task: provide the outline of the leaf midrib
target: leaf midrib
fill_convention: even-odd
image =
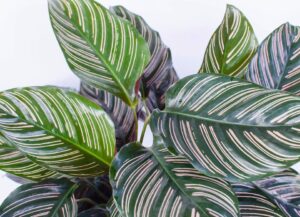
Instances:
[[[188,195],[180,185],[178,182],[177,184],[177,182],[173,176],[169,171],[164,165],[156,154],[155,151],[155,149],[151,148],[152,149],[148,149],[152,154],[155,158],[166,173],[170,179],[171,179],[173,183],[175,183],[177,188],[181,191],[182,194],[188,198],[190,198],[190,199],[196,208],[197,207],[206,217],[210,217],[208,216],[206,211],[202,209],[202,207],[195,203],[193,199],[192,199],[190,195]]]
[[[161,111],[159,111],[159,113],[163,113],[176,115],[183,116],[191,118],[205,121],[210,122],[226,125],[230,125],[246,127],[254,128],[252,127],[259,128],[280,128],[285,127],[283,128],[292,127],[300,127],[300,123],[298,124],[293,125],[289,124],[281,125],[261,125],[245,124],[232,122],[228,122],[220,120],[212,119],[201,116],[193,115],[177,111],[169,110],[171,108],[166,108],[165,110]]]

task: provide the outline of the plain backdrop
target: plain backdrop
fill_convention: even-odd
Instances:
[[[108,0],[99,1],[107,6],[122,5],[134,12],[143,16],[148,23],[159,32],[165,43],[171,48],[172,52],[174,65],[180,77],[196,73],[201,65],[204,52],[210,36],[220,23],[223,17],[227,4],[232,4],[241,9],[251,22],[259,41],[263,40],[270,32],[283,23],[288,21],[295,25],[300,25],[300,0],[233,0],[229,1],[219,0]],[[46,0],[0,0],[0,26],[1,30],[0,39],[0,91],[11,88],[18,87],[42,85],[54,85],[78,88],[79,81],[69,69],[57,43],[50,25]],[[18,185],[8,179],[0,171],[0,202]],[[149,131],[144,143],[151,144],[151,135]]]

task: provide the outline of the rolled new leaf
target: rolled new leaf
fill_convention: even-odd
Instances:
[[[257,52],[251,61],[246,76],[247,80],[260,85],[267,88],[274,89],[278,89],[294,93],[295,94],[300,95],[300,28],[296,26],[293,26],[288,23],[285,23],[272,32],[262,43],[259,47]]]
[[[265,177],[288,168],[300,160],[300,115],[299,111],[300,105],[300,97],[276,90],[267,90],[257,85],[227,76],[203,73],[185,78],[181,80],[166,93],[166,107],[164,111],[156,111],[151,120],[152,130],[156,137],[163,140],[163,143],[172,153],[186,156],[198,170],[207,175],[226,179],[234,182],[239,181],[251,181]]]
[[[13,180],[23,178],[22,180],[23,182],[27,180],[36,181],[41,181],[48,178],[53,178],[58,176],[57,173],[39,165],[28,158],[25,154],[21,152],[13,145],[0,133],[0,169],[10,174],[13,174],[17,178],[13,178]]]
[[[114,126],[109,117],[100,106],[74,92],[54,87],[47,86],[45,87],[34,87],[8,90],[0,93],[0,131],[7,140],[34,162],[47,169],[71,176],[80,177],[91,177],[98,176],[107,171],[114,156],[115,150]]]
[[[205,176],[194,169],[187,159],[171,155],[166,149],[157,144],[154,148],[150,149],[145,148],[138,144],[129,144],[121,149],[114,160],[110,172],[110,177],[114,192],[114,198],[118,208],[120,208],[124,217],[129,217],[133,216],[140,217],[154,217],[175,216],[185,217],[196,216],[220,216],[224,217],[229,216],[239,216],[238,205],[237,199],[229,184],[226,181]]]
[[[80,90],[80,94],[88,98],[101,106],[110,117],[112,120],[115,126],[116,141],[116,145],[118,150],[124,145],[137,140],[136,124],[134,116],[134,110],[124,103],[121,99],[106,91],[98,89],[86,84],[81,83]]]
[[[77,76],[85,82],[93,86],[107,91],[119,97],[132,107],[135,103],[135,86],[136,82],[142,74],[145,67],[148,63],[150,56],[148,45],[143,38],[131,24],[115,15],[98,3],[93,0],[48,0],[50,17],[55,34],[68,63],[70,67]]]
[[[30,217],[34,216],[45,217],[63,217],[67,216],[72,217],[77,217],[77,204],[75,199],[73,195],[74,190],[76,189],[76,185],[66,179],[53,180],[49,180],[39,183],[22,185],[10,194],[8,198],[6,198],[0,207],[0,217],[8,217],[17,216]]]
[[[286,216],[291,216],[296,217],[300,216],[300,176],[294,171],[288,170],[290,171],[285,171],[263,180],[256,181],[255,184],[259,189],[263,191],[266,196],[282,210],[282,212],[286,214]]]
[[[229,75],[237,77],[242,77],[245,75],[247,67],[251,59],[255,53],[258,45],[258,43],[252,27],[247,19],[242,12],[235,7],[231,5],[227,5],[226,12],[222,22],[212,36],[207,47],[204,57],[202,65],[199,72],[223,74]]]
[[[115,6],[111,8],[114,13],[123,18],[129,21],[138,31],[144,38],[148,44],[150,50],[151,56],[150,61],[148,65],[145,69],[143,74],[141,78],[142,89],[142,93],[143,97],[147,98],[146,103],[149,110],[151,111],[156,108],[163,109],[164,107],[164,97],[165,93],[170,86],[174,83],[178,81],[178,76],[173,66],[172,60],[171,53],[170,49],[164,44],[158,32],[152,29],[141,16],[135,14],[125,8],[121,6]]]
[[[267,197],[266,197],[262,191],[252,184],[250,183],[244,183],[240,184],[238,183],[233,185],[233,188],[239,201],[239,205],[240,213],[241,217],[265,216],[280,217],[286,217],[279,207]]]

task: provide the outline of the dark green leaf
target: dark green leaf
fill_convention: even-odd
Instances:
[[[253,58],[249,66],[249,69],[246,75],[247,80],[268,88],[273,89],[278,89],[294,93],[300,95],[300,28],[287,23],[282,25],[271,33],[262,43],[259,48],[256,54]]]
[[[87,177],[98,176],[107,171],[115,152],[115,147],[114,126],[107,114],[98,105],[71,91],[64,90],[54,87],[34,87],[30,88],[14,89],[0,93],[0,130],[7,140],[14,145],[23,153],[36,163],[51,170],[72,176],[79,177]]]
[[[156,136],[162,139],[171,152],[186,156],[199,171],[210,176],[224,178],[231,181],[247,181],[256,180],[270,175],[289,167],[300,160],[300,115],[299,111],[300,105],[300,97],[276,90],[266,90],[254,84],[246,82],[227,76],[202,73],[197,75],[187,77],[181,80],[166,93],[166,107],[164,111],[157,111],[153,114],[152,123],[152,130]]]
[[[98,89],[86,84],[81,83],[80,94],[88,98],[101,106],[105,111],[111,118],[115,125],[116,141],[117,149],[120,149],[124,145],[137,140],[136,124],[134,118],[134,114],[133,109],[126,104],[119,98],[109,93],[109,92]]]
[[[0,170],[2,170],[8,173],[13,174],[17,177],[21,177],[29,180],[36,181],[41,181],[41,180],[53,177],[57,177],[58,175],[57,173],[47,169],[32,161],[24,154],[11,144],[8,140],[3,137],[1,133],[0,134]],[[0,108],[1,106],[1,101],[0,103]],[[0,109],[0,114],[1,112],[1,107]],[[1,127],[1,122],[0,124],[0,129]]]
[[[158,32],[152,29],[145,21],[142,17],[131,12],[125,8],[121,6],[116,6],[111,8],[112,11],[119,16],[129,21],[138,31],[144,38],[148,44],[150,49],[151,57],[150,61],[143,74],[141,78],[142,91],[143,97],[147,97],[146,103],[149,110],[151,111],[156,108],[164,109],[164,97],[165,93],[170,86],[178,80],[177,74],[173,66],[172,60],[171,53],[170,49],[164,44]]]
[[[173,217],[178,216],[182,217],[199,216],[238,216],[238,206],[237,199],[229,184],[221,179],[211,178],[201,174],[190,165],[187,159],[171,155],[165,148],[161,148],[161,145],[157,144],[151,149],[145,148],[138,144],[130,144],[123,147],[117,155],[112,164],[110,174],[110,178],[114,192],[114,199],[117,204],[123,211],[122,215],[129,217],[133,216],[140,217]]]
[[[0,208],[0,217],[14,217],[12,216],[21,217],[31,217],[35,216],[44,217],[77,217],[77,204],[73,195],[74,190],[76,189],[76,185],[66,179],[60,179],[58,180],[50,180],[44,181],[40,183],[34,184],[29,184],[23,185],[10,194],[8,198],[3,202]]]
[[[232,5],[228,5],[223,21],[214,33],[211,38],[208,45],[205,53],[203,62],[199,72],[212,73],[217,73],[229,75],[239,77],[243,77],[246,71],[248,65],[251,59],[255,53],[258,43],[252,27],[251,25],[243,13],[233,6]]]
[[[93,0],[71,0],[67,1],[61,0],[48,0],[50,16],[53,28],[59,43],[70,67],[77,76],[85,82],[91,85],[110,92],[119,97],[132,107],[135,103],[135,85],[142,73],[150,58],[150,53],[147,44],[134,27],[128,22],[115,15],[98,3]]]
[[[257,217],[261,216],[261,217],[265,216],[266,217],[285,217],[285,216],[278,207],[278,206],[265,196],[263,192],[252,184],[248,183],[244,183],[242,184],[235,184],[234,183],[233,188],[239,200],[240,213],[241,217]]]

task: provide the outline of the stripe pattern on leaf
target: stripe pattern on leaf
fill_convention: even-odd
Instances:
[[[270,34],[262,43],[259,47],[257,52],[250,63],[248,71],[246,75],[247,80],[260,85],[267,88],[274,89],[278,89],[294,93],[295,94],[300,95],[300,28],[287,23],[282,25]]]
[[[284,92],[264,89],[254,84],[242,81],[228,76],[202,73],[181,80],[166,93],[166,107],[164,111],[156,111],[153,115],[151,123],[154,134],[162,139],[171,152],[186,156],[198,170],[211,176],[223,178],[232,181],[250,181],[265,177],[289,167],[300,160],[300,116],[299,112],[300,106],[300,98]]]
[[[116,205],[116,203],[113,199],[108,203],[107,207],[108,211],[109,209],[110,217],[123,217],[121,213],[118,209]]]
[[[233,188],[238,198],[239,202],[240,213],[241,217],[252,217],[256,216],[275,217],[286,217],[281,211],[275,203],[274,203],[268,198],[264,195],[264,193],[252,184],[250,183],[244,183],[242,184],[235,184],[234,183]]]
[[[275,203],[276,203],[279,208],[289,217],[300,217],[300,176],[295,171],[287,170],[289,171],[284,171],[276,175],[263,180],[255,181],[255,185],[264,192],[266,196]]]
[[[77,204],[72,192],[76,189],[76,185],[66,179],[60,179],[58,180],[48,180],[40,183],[34,184],[29,184],[23,185],[11,193],[8,198],[5,199],[0,208],[0,217],[10,217],[14,216],[31,217],[35,216],[44,217],[77,217]]]
[[[7,140],[18,148],[23,153],[36,163],[53,171],[56,171],[67,175],[79,177],[92,176],[98,176],[107,170],[114,155],[115,147],[114,129],[113,124],[108,116],[98,105],[71,91],[45,86],[47,87],[37,87],[17,89],[10,90],[0,93],[0,130]]]
[[[115,125],[116,141],[117,149],[119,149],[124,145],[137,140],[136,129],[133,110],[119,98],[106,91],[104,91],[83,83],[81,83],[80,94],[88,98],[101,106],[110,117]]]
[[[69,65],[76,75],[85,82],[94,86],[108,91],[124,100],[127,104],[132,105],[135,97],[134,89],[136,82],[141,75],[150,58],[149,49],[145,41],[131,24],[115,15],[98,3],[93,0],[49,0],[49,9],[52,25],[58,41]]]
[[[123,211],[123,216],[129,217],[133,216],[138,217],[183,217],[214,216],[218,217],[233,216],[238,216],[238,204],[237,199],[229,184],[222,180],[208,177],[201,174],[191,166],[187,159],[171,155],[166,149],[157,144],[151,149],[145,148],[138,144],[129,144],[121,149],[113,162],[110,173],[112,183],[114,191],[114,198],[117,204]]]
[[[150,49],[151,57],[150,61],[143,74],[141,79],[142,85],[142,93],[147,99],[146,101],[148,109],[151,111],[156,108],[163,109],[164,107],[164,95],[168,88],[174,83],[178,81],[178,76],[173,66],[172,60],[171,53],[170,49],[164,44],[158,32],[154,31],[146,22],[142,17],[131,12],[125,8],[121,6],[116,6],[111,8],[112,11],[119,16],[129,21],[139,32],[144,38],[148,44]]]
[[[223,21],[214,33],[211,38],[208,45],[205,53],[203,62],[199,72],[202,73],[217,73],[224,74],[237,77],[243,77],[246,71],[248,65],[251,59],[255,53],[258,43],[252,27],[248,20],[243,14],[243,13],[233,6],[232,5],[228,5]]]
[[[13,174],[16,176],[20,177],[34,181],[40,181],[49,178],[58,176],[56,175],[58,174],[54,172],[37,164],[32,161],[22,153],[0,134],[0,169],[8,173]]]

